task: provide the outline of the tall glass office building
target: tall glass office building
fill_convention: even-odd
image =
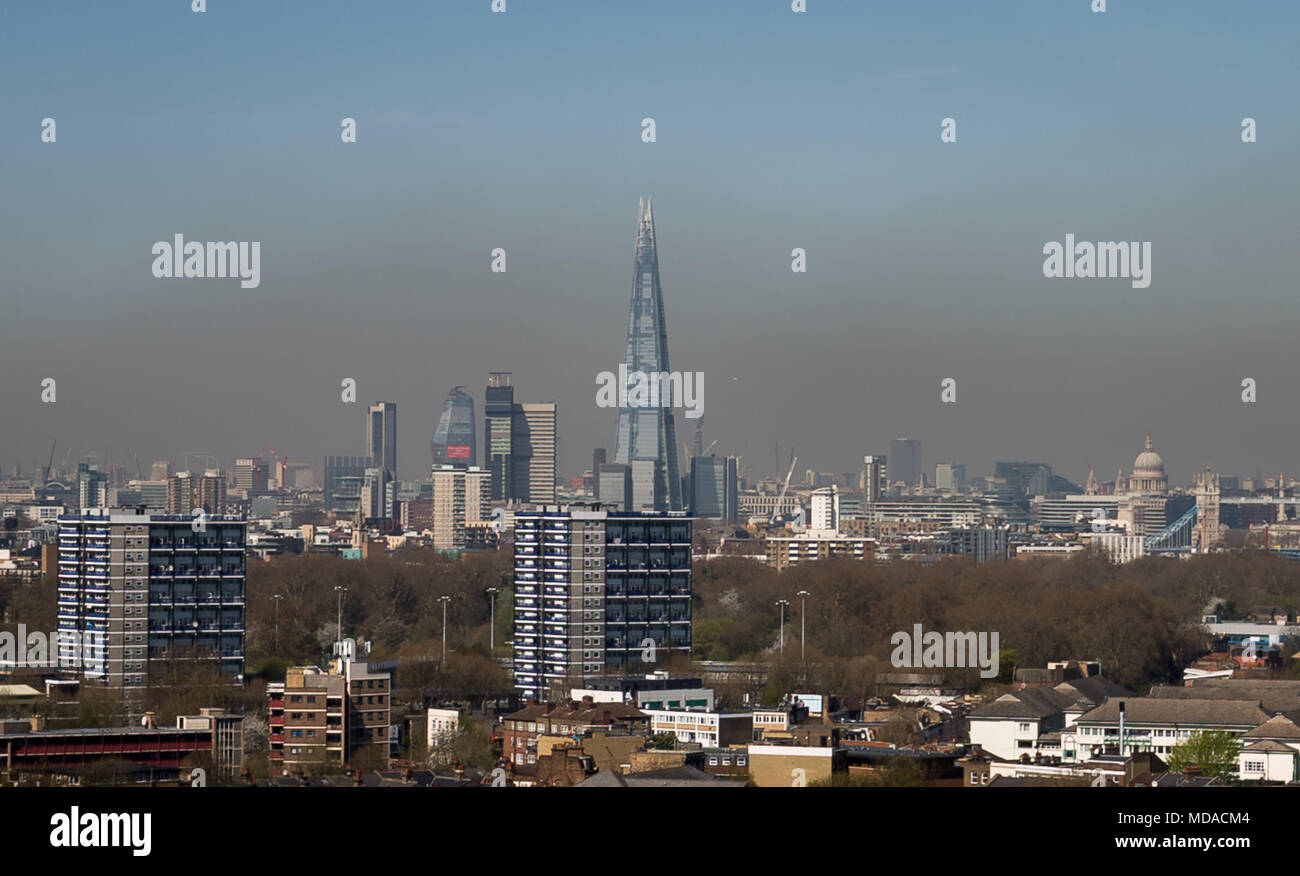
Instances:
[[[473,466],[477,464],[476,455],[476,434],[474,401],[461,386],[456,386],[448,393],[440,419],[432,439],[432,449],[433,465]]]
[[[663,399],[656,407],[623,406],[620,410],[616,440],[615,463],[632,466],[632,494],[630,511],[683,510],[672,399]],[[670,372],[664,308],[659,272],[656,237],[651,202],[647,199],[639,203],[634,262],[634,280],[631,294],[625,360],[629,381],[628,396],[637,373],[651,375]]]

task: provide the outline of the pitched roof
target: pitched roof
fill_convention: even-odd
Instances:
[[[1108,697],[1124,696],[1125,697],[1134,696],[1136,693],[1102,676],[1072,679],[1057,686],[1053,689],[1062,692],[1073,691],[1081,700],[1101,705]]]
[[[982,706],[971,713],[971,719],[990,718],[1043,718],[1062,713],[1066,707],[1073,702],[1074,697],[1052,688],[1039,687],[1019,690],[1002,695],[992,702]]]
[[[1300,726],[1291,719],[1284,715],[1277,715],[1245,734],[1243,738],[1258,739],[1291,739],[1300,740]]]
[[[580,725],[605,725],[612,721],[635,719],[648,720],[649,716],[633,705],[622,703],[606,702],[586,703],[571,701],[556,706],[548,713],[547,706],[540,704],[532,704],[514,713],[506,715],[504,720],[524,721],[534,721],[545,718],[556,721]]]
[[[1180,698],[1252,700],[1259,702],[1270,715],[1280,712],[1290,713],[1300,711],[1300,681],[1291,680],[1244,679],[1234,678],[1206,678],[1195,680],[1191,686],[1170,685],[1153,687],[1148,696]]]
[[[1126,720],[1131,723],[1164,723],[1256,727],[1269,720],[1270,716],[1261,709],[1258,701],[1244,700],[1141,697],[1126,700]],[[1120,700],[1112,698],[1102,705],[1077,718],[1078,723],[1118,723]]]
[[[576,787],[745,787],[741,782],[717,778],[690,766],[679,766],[665,769],[622,775],[607,771],[601,771],[574,786]]]
[[[1273,740],[1261,740],[1246,746],[1241,750],[1246,751],[1279,751],[1289,753],[1293,755],[1298,754],[1295,748]]]

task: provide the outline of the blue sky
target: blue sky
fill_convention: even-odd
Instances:
[[[14,414],[0,434],[0,464],[31,463],[56,435],[80,454],[161,456],[208,447],[230,460],[267,443],[296,459],[359,451],[362,412],[338,402],[339,378],[356,377],[362,398],[398,401],[401,476],[422,476],[440,403],[451,385],[465,384],[480,404],[487,370],[515,370],[521,397],[561,403],[561,469],[580,474],[594,445],[613,446],[614,416],[594,406],[595,374],[617,366],[625,320],[637,196],[655,195],[673,366],[706,373],[705,440],[769,465],[771,441],[799,445],[809,467],[846,472],[898,433],[921,437],[927,466],[946,459],[986,472],[995,458],[1045,458],[1079,479],[1085,454],[1104,470],[1130,464],[1149,429],[1177,481],[1208,462],[1230,472],[1295,468],[1294,299],[1296,4],[1111,0],[1106,14],[1091,14],[1088,2],[809,2],[802,16],[782,1],[614,3],[512,1],[496,16],[486,0],[363,4],[211,1],[201,16],[173,2],[9,4],[1,11],[0,298],[0,407]],[[180,232],[195,240],[262,240],[262,287],[159,281],[149,275],[150,245]],[[1153,240],[1155,283],[1140,292],[1119,281],[1044,281],[1041,246],[1070,232],[1089,240]],[[60,378],[60,402],[41,406],[36,388],[46,374]],[[1261,381],[1259,405],[1243,408],[1237,386],[1247,374]],[[959,378],[958,405],[937,404],[941,377]],[[809,274],[788,272],[791,247],[809,249]],[[486,271],[493,246],[509,251],[507,275]],[[1240,119],[1258,119],[1259,143],[1241,144]],[[940,144],[939,119],[957,119],[958,143]],[[358,143],[338,141],[343,116],[358,119]],[[59,142],[42,144],[38,124],[54,116]],[[658,143],[640,142],[642,117],[656,118]]]

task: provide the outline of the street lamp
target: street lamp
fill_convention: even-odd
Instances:
[[[784,622],[785,608],[789,605],[789,601],[784,599],[774,602],[780,608],[780,654],[783,662],[784,644]]]
[[[446,595],[439,596],[439,601],[442,603],[443,611],[442,646],[442,661],[445,665],[446,656],[447,634],[447,605],[451,597]]]
[[[280,601],[283,597],[282,594],[275,594],[272,596],[275,608],[274,615],[274,628],[273,651],[278,657],[278,614]]]
[[[342,643],[341,613],[341,606],[343,595],[348,588],[341,585],[336,585],[333,589],[338,593],[337,622],[337,642]]]
[[[490,653],[494,651],[495,615],[495,596],[499,592],[499,588],[489,586],[486,590],[490,597],[491,602],[490,617]]]
[[[801,598],[801,663],[806,663],[806,649],[805,645],[806,637],[806,624],[805,620],[806,612],[806,600],[809,595],[809,591],[801,590],[795,594]]]

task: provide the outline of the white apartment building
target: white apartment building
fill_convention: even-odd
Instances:
[[[668,710],[646,709],[645,713],[650,716],[650,734],[673,733],[681,743],[696,743],[709,748],[725,747],[732,744],[744,744],[752,741],[753,716],[751,712],[726,713],[700,710]]]

